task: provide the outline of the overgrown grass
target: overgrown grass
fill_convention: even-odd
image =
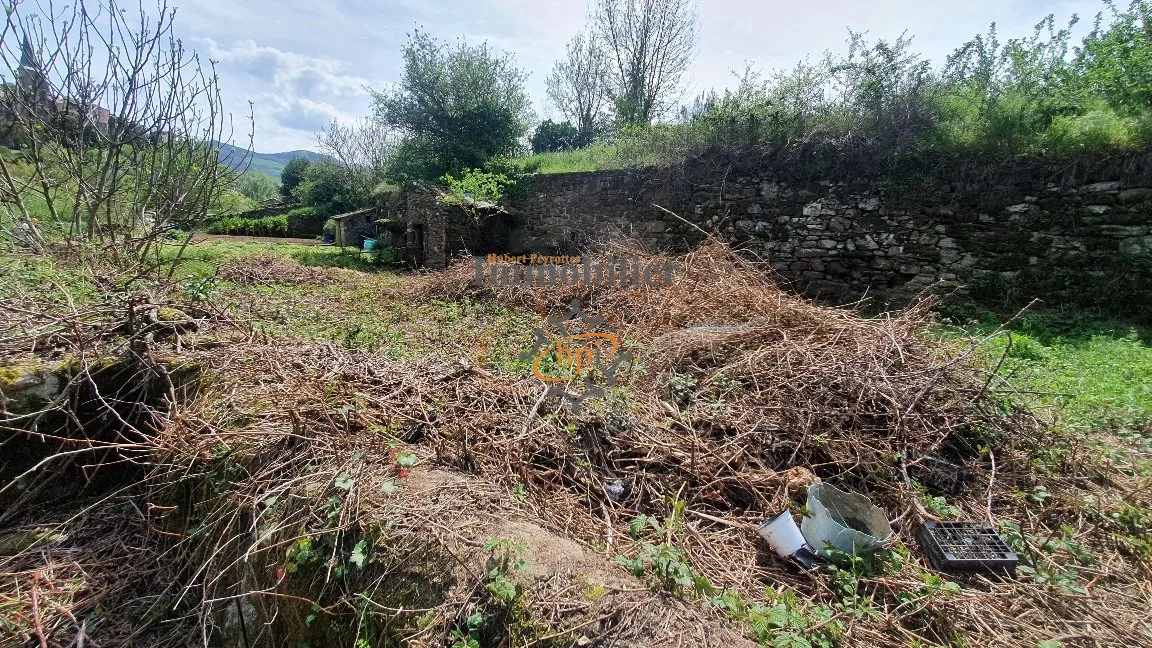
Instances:
[[[1101,431],[1152,437],[1152,331],[1107,321],[1036,315],[1024,317],[1005,335],[992,340],[986,350],[989,361],[996,362],[1007,352],[1001,371],[1019,390],[1032,393],[1038,404],[1047,408],[1057,429],[1077,433]],[[994,327],[987,325],[975,328],[977,334],[990,332]]]
[[[44,256],[0,254],[0,299],[18,298],[29,293],[35,293],[38,298],[54,304],[66,305],[70,299],[77,304],[83,304],[93,297],[97,289],[91,277],[60,261]]]
[[[305,257],[318,260],[339,254],[339,248],[305,245],[279,242],[272,244],[265,242],[242,240],[233,241],[214,239],[192,243],[184,248],[176,265],[175,276],[193,275],[199,277],[214,276],[220,266],[230,262],[253,256],[268,255],[290,258]],[[164,245],[161,255],[163,260],[173,260],[181,251],[182,246],[178,243]]]

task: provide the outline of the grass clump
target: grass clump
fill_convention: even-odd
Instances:
[[[990,356],[1006,355],[1002,374],[1010,377],[1018,389],[1034,393],[1041,405],[1054,409],[1053,422],[1060,428],[1078,432],[1105,431],[1152,435],[1152,349],[1149,331],[1106,321],[1066,319],[1037,315],[1023,317],[1008,335],[993,340],[987,351]]]

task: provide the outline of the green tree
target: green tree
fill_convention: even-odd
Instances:
[[[1114,109],[1127,114],[1147,112],[1152,103],[1152,3],[1148,0],[1134,0],[1126,11],[1120,12],[1111,2],[1106,3],[1113,14],[1113,23],[1102,29],[1103,15],[1098,13],[1093,29],[1078,50],[1076,65],[1083,77],[1083,85],[1098,92]]]
[[[355,169],[334,161],[318,161],[307,166],[301,181],[292,191],[292,196],[307,206],[316,208],[319,213],[334,214],[356,210],[366,205],[370,197],[370,176],[359,172]]]
[[[295,157],[287,163],[281,174],[281,184],[280,191],[283,196],[287,197],[293,195],[296,188],[304,179],[306,173],[311,164],[309,159],[302,157]]]
[[[257,202],[263,202],[274,198],[280,195],[280,184],[273,178],[263,173],[253,172],[247,172],[238,179],[235,189],[248,198]]]
[[[579,129],[568,122],[554,122],[550,120],[545,120],[537,128],[530,140],[533,153],[538,153],[569,150],[590,144],[591,140],[582,138]]]
[[[527,131],[532,117],[529,98],[524,88],[526,74],[518,69],[512,55],[495,53],[487,44],[471,45],[462,40],[455,47],[435,39],[417,29],[410,37],[403,51],[404,67],[400,84],[390,91],[373,92],[375,114],[381,122],[407,136],[396,153],[393,175],[402,180],[434,180],[445,173],[454,173],[466,168],[478,168],[494,156],[515,154],[521,138]]]

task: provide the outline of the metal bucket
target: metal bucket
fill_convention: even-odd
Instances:
[[[804,538],[810,546],[827,556],[829,546],[845,553],[861,554],[875,550],[891,538],[892,532],[886,513],[863,495],[842,491],[827,484],[809,485],[807,505],[809,515],[802,520],[801,527]]]

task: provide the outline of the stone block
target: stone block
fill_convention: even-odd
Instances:
[[[1122,190],[1118,192],[1117,197],[1120,202],[1127,204],[1145,201],[1152,200],[1152,188],[1143,187]]]
[[[1121,185],[1120,181],[1110,181],[1108,182],[1100,182],[1094,183],[1081,187],[1081,191],[1093,193],[1098,192],[1107,192],[1118,191]]]
[[[1147,236],[1143,237],[1133,237],[1122,240],[1119,244],[1119,251],[1124,254],[1134,255],[1147,254],[1152,253],[1152,236]]]

